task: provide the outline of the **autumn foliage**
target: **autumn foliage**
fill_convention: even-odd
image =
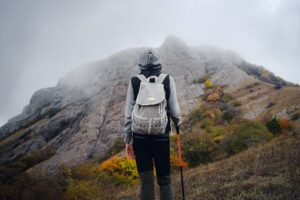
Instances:
[[[280,118],[278,122],[281,129],[288,129],[292,128],[292,121],[288,119],[284,118],[281,119]]]
[[[114,177],[114,180],[119,183],[127,183],[131,184],[136,183],[138,176],[135,160],[132,159],[127,157],[114,156],[100,164],[100,169],[105,172],[110,176]]]
[[[213,82],[209,79],[207,79],[204,83],[204,84],[206,88],[210,88],[213,87]]]
[[[215,92],[211,94],[207,97],[207,101],[214,102],[218,101],[219,99],[220,101],[220,95],[217,93]]]

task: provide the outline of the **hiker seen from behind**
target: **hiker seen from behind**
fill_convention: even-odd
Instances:
[[[160,199],[165,200],[170,200],[174,199],[171,185],[170,166],[170,142],[169,137],[171,130],[171,119],[177,128],[179,127],[181,118],[180,114],[180,110],[177,98],[175,82],[173,77],[165,73],[162,73],[162,64],[158,50],[151,48],[147,48],[140,56],[138,64],[140,72],[138,75],[132,77],[129,83],[128,87],[125,111],[125,134],[124,141],[126,144],[126,152],[129,157],[135,159],[138,171],[140,182],[140,200],[154,200],[154,179],[153,166],[156,170],[157,182],[159,186],[160,194]]]

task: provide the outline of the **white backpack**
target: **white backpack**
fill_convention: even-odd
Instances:
[[[132,131],[137,133],[144,134],[156,134],[156,135],[164,133],[168,122],[166,107],[167,103],[165,95],[164,85],[162,83],[167,75],[162,73],[159,77],[155,76],[151,76],[147,78],[142,74],[137,76],[141,81],[139,90],[133,110],[132,115],[132,123],[131,127]]]

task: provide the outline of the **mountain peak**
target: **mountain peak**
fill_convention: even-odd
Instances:
[[[176,47],[174,48],[179,47],[188,47],[188,45],[180,38],[174,35],[168,35],[165,39],[161,46],[161,48],[172,48]]]

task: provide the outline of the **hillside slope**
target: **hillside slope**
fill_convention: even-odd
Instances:
[[[260,144],[253,147],[227,159],[185,170],[184,171],[185,189],[186,199],[201,200],[230,199],[248,199],[255,200],[270,199],[274,200],[281,199],[299,199],[300,197],[300,134],[294,136],[282,135],[269,142]],[[138,199],[138,187],[131,188],[121,193],[116,199],[129,200]],[[173,188],[175,189],[176,199],[181,199],[181,191],[179,174],[173,174]],[[156,192],[159,191],[157,187]]]

